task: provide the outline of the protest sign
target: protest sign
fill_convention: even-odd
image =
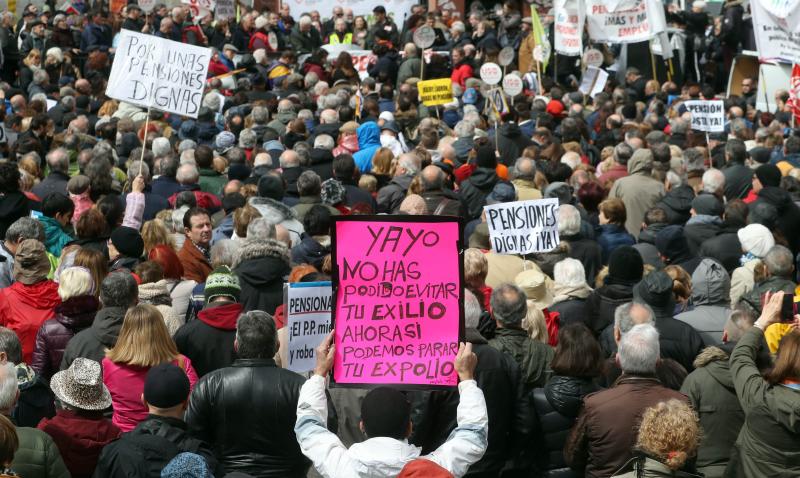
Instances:
[[[216,4],[215,0],[181,0],[181,4],[182,3],[189,6],[193,18],[200,18],[214,11]]]
[[[563,55],[572,56],[580,56],[582,49],[582,34],[584,29],[585,17],[583,6],[579,0],[556,0],[554,3],[554,29],[555,33],[554,38],[554,47],[556,52]]]
[[[363,16],[372,26],[373,22],[373,8],[379,4],[385,7],[388,16],[393,19],[398,26],[402,26],[406,18],[411,16],[411,8],[419,3],[418,0],[382,0],[378,3],[373,0],[337,0],[334,5],[352,9],[354,17],[359,16]],[[281,3],[275,1],[273,9],[277,10],[279,4],[286,4],[290,6],[292,14],[297,18],[297,15],[302,12],[310,12],[314,10],[322,12],[324,20],[325,15],[330,13],[331,7],[334,3],[327,0],[282,0]],[[447,8],[440,2],[437,9],[441,10]]]
[[[423,25],[415,30],[413,34],[413,41],[415,45],[423,49],[429,48],[435,42],[436,36],[434,29],[427,25]]]
[[[585,50],[583,57],[583,62],[586,66],[590,66],[599,67],[603,64],[604,60],[603,53],[599,50],[592,48]]]
[[[692,100],[683,103],[691,114],[691,128],[694,130],[708,132],[723,132],[725,124],[724,119],[724,102],[720,100],[705,101],[701,100]]]
[[[219,21],[231,19],[235,16],[236,9],[234,0],[217,0],[216,5],[216,9],[214,10],[215,16],[215,20]]]
[[[789,91],[790,97],[787,103],[791,110],[794,117],[795,124],[800,124],[800,65],[795,64],[792,69],[792,73],[790,79],[790,86]]]
[[[453,102],[452,87],[452,82],[450,78],[444,78],[442,79],[429,80],[417,82],[417,86],[419,93],[419,98],[425,106],[434,106],[441,105]]]
[[[463,332],[463,245],[461,240],[463,228],[458,219],[435,216],[347,216],[334,218],[332,239],[335,351],[333,377],[336,384],[353,385],[401,385],[405,388],[457,386],[454,361]]]
[[[556,216],[559,205],[558,198],[551,198],[538,200],[520,201],[484,206],[484,210],[489,231],[492,248],[497,254],[523,254],[543,252],[549,252],[558,246],[559,242],[558,225]]]
[[[331,330],[332,291],[330,282],[309,282],[307,283],[293,283],[284,285],[284,307],[288,332],[287,369],[297,372],[305,372],[315,369],[315,350]]]
[[[154,8],[156,4],[156,0],[138,0],[137,2],[139,6],[144,13],[151,13]]]
[[[503,89],[508,96],[513,97],[521,93],[523,89],[523,84],[522,79],[517,75],[512,73],[504,76],[502,83]]]
[[[201,106],[207,72],[211,55],[210,49],[172,41],[123,29],[120,34],[118,45],[107,87],[106,96],[146,108],[153,108],[183,116],[197,117]]]
[[[494,85],[500,82],[503,74],[501,67],[495,63],[487,62],[482,65],[480,69],[480,76],[482,80],[486,83],[490,85]]]
[[[510,46],[507,46],[500,50],[498,57],[498,63],[502,66],[507,66],[511,64],[514,60],[515,52],[514,48]]]
[[[583,74],[581,83],[578,90],[585,95],[589,95],[593,99],[595,95],[603,90],[607,81],[609,74],[604,70],[590,65]]]
[[[616,2],[612,0],[586,0],[587,22],[590,38],[596,42],[625,43],[632,43],[650,40],[657,32],[666,30],[666,26],[662,4],[653,0],[623,0]]]
[[[776,60],[788,63],[800,63],[800,8],[787,9],[787,5],[795,2],[774,2],[767,0],[751,0],[750,5],[752,12],[753,30],[755,34],[756,45],[759,53],[759,58],[766,60]]]

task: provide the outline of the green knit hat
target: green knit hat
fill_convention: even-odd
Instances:
[[[220,266],[212,271],[207,278],[205,284],[204,293],[205,303],[210,303],[214,298],[222,296],[228,297],[235,302],[239,301],[241,290],[240,284],[237,276],[231,272],[230,268],[226,266]]]

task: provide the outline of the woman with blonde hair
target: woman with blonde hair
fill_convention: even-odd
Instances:
[[[141,230],[141,234],[144,244],[144,252],[147,256],[157,245],[165,245],[175,250],[175,243],[171,234],[162,220],[158,219],[154,219],[144,223]]]
[[[168,331],[160,312],[156,307],[146,304],[139,304],[129,309],[126,314],[115,346],[106,352],[106,357],[102,360],[103,374],[103,381],[111,393],[114,411],[112,421],[123,433],[132,430],[141,421],[147,417],[148,411],[141,399],[146,375],[150,368],[163,363],[172,363],[180,367],[186,373],[192,389],[198,379],[197,375],[188,358],[180,354]]]
[[[703,476],[684,471],[688,460],[696,454],[701,436],[701,432],[697,415],[686,402],[674,398],[657,404],[644,410],[635,448],[641,453],[625,465],[622,470],[632,467],[632,471],[614,476],[620,478],[659,477],[682,478],[699,477]]]
[[[18,85],[23,91],[27,91],[30,84],[33,80],[33,75],[35,71],[41,69],[42,57],[42,52],[38,49],[35,48],[30,50],[26,56],[22,61],[22,66],[19,71]]]
[[[90,248],[82,248],[76,252],[73,262],[73,266],[86,268],[90,273],[95,286],[93,295],[99,298],[99,286],[108,274],[108,261],[102,251]]]
[[[676,314],[686,311],[688,307],[692,289],[692,285],[691,276],[681,267],[677,265],[669,265],[664,268],[664,270],[673,281],[673,293],[676,303],[675,314]]]

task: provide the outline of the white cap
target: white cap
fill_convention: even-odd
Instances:
[[[268,23],[268,19],[263,16],[258,16],[255,20],[254,24],[256,29],[261,29],[265,27]]]
[[[698,9],[702,10],[706,8],[706,2],[702,0],[697,0],[692,3],[692,7]]]

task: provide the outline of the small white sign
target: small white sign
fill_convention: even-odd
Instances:
[[[593,66],[589,66],[582,77],[581,83],[578,90],[585,95],[588,95],[593,98],[604,89],[609,75],[605,70]]]
[[[603,53],[599,50],[592,48],[586,50],[583,56],[583,60],[584,64],[588,66],[599,67],[603,64],[604,60]]]
[[[284,285],[284,296],[285,300],[284,309],[286,313],[288,334],[288,360],[286,368],[296,372],[306,372],[314,369],[316,358],[315,352],[316,348],[332,329],[331,321],[332,299],[332,293],[331,282],[313,282],[311,283],[293,283]]]
[[[498,65],[494,63],[484,63],[480,69],[480,76],[482,80],[486,83],[490,85],[495,85],[499,83],[503,75],[502,68]]]
[[[513,97],[519,94],[523,91],[523,84],[522,80],[518,75],[514,74],[507,74],[503,79],[502,86],[505,93],[511,97]]]
[[[708,132],[723,132],[725,127],[724,114],[724,102],[720,100],[705,101],[701,100],[693,100],[684,102],[687,109],[691,114],[691,128],[694,130]]]
[[[485,206],[484,210],[489,231],[492,248],[497,254],[523,254],[553,251],[559,244],[557,217],[559,202],[557,198],[549,198],[540,200],[518,201]]]
[[[502,66],[507,66],[511,64],[514,60],[515,55],[515,51],[512,46],[507,46],[500,51],[498,55],[498,63]]]
[[[431,47],[435,41],[436,35],[434,29],[429,26],[425,25],[416,29],[413,35],[413,40],[416,46],[425,49]]]

